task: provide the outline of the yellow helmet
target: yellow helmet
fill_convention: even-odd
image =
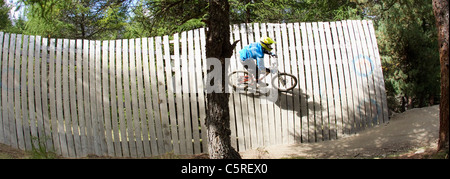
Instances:
[[[262,37],[260,43],[261,41],[261,46],[268,51],[270,51],[274,48],[271,47],[272,44],[277,43],[274,40],[269,37]]]

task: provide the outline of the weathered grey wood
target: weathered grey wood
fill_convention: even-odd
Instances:
[[[14,64],[14,100],[15,116],[15,120],[16,124],[15,124],[17,136],[18,148],[24,150],[25,150],[25,142],[23,128],[23,123],[21,114],[21,99],[20,95],[21,87],[20,81],[21,77],[21,73],[20,69],[21,65],[21,61],[22,39],[22,35],[18,34],[16,39],[16,43],[15,54],[16,54]],[[53,145],[52,143],[47,143],[46,145],[47,147]],[[46,129],[46,135],[51,134]],[[48,111],[48,106],[47,109]]]
[[[167,85],[167,99],[169,114],[171,134],[172,144],[173,148],[173,152],[179,154],[180,152],[178,133],[177,125],[175,104],[174,91],[174,87],[172,71],[172,66],[169,42],[169,36],[164,36],[162,46],[163,44],[163,57],[165,65],[164,67],[165,75],[167,82],[166,87]]]
[[[139,104],[140,124],[142,137],[143,147],[142,155],[148,157],[146,156],[151,156],[150,151],[150,149],[148,137],[149,135],[148,130],[148,126],[147,121],[145,104],[144,97],[144,92],[143,77],[142,56],[141,39],[136,39],[136,69],[137,87],[139,98]],[[147,43],[147,41],[144,42]]]
[[[117,99],[116,86],[116,73],[117,75],[116,66],[116,49],[115,42],[117,41],[111,40],[109,42],[109,76],[110,74],[109,82],[110,88],[111,116],[111,121],[113,128],[113,133],[114,151],[114,155],[118,157],[122,156],[122,152],[119,127],[118,111],[118,107],[117,105],[118,101],[121,102]]]
[[[2,110],[0,110],[0,123],[4,124],[3,123],[3,120],[7,118],[3,118],[3,108],[2,96],[3,86],[1,87],[0,96],[0,107]],[[2,54],[4,50],[3,40],[4,34],[3,32],[0,32],[0,57],[4,57],[2,55]],[[6,144],[4,129],[2,128],[5,126],[0,126],[0,143],[4,143]],[[0,69],[0,77],[1,75],[2,77],[3,71],[3,66]],[[3,63],[0,59],[0,63],[1,63],[4,64]],[[3,81],[1,77],[0,78],[0,80],[2,80]],[[5,58],[1,58],[3,59]]]
[[[127,110],[127,116],[128,114],[132,115],[132,119],[134,128],[134,139],[136,142],[137,157],[143,157],[143,149],[141,131],[138,108],[139,108],[138,104],[137,95],[136,72],[136,56],[135,39],[130,39],[129,42],[129,58],[129,70],[130,78],[131,96],[132,112],[131,110],[129,114]]]
[[[155,38],[156,60],[156,68],[158,84],[158,95],[161,117],[161,124],[163,135],[163,139],[164,152],[168,152],[172,151],[171,139],[170,132],[168,112],[168,108],[167,104],[168,102],[166,96],[166,92],[165,88],[166,84],[164,78],[164,69],[162,51],[162,41],[161,37],[157,37]]]
[[[183,103],[182,82],[181,66],[180,49],[180,44],[179,34],[177,33],[178,34],[174,34],[174,54],[173,58],[174,62],[174,66],[173,68],[175,73],[174,74],[175,85],[173,86],[174,88],[176,106],[177,116],[178,129],[179,129],[178,133],[179,135],[178,140],[178,144],[174,144],[174,145],[178,145],[179,149],[179,154],[185,154],[187,153],[186,148],[186,138],[184,121],[183,108]]]
[[[75,156],[77,157],[81,157],[81,140],[80,136],[77,110],[76,101],[76,92],[75,94],[76,88],[75,66],[76,61],[75,63],[76,41],[74,40],[70,40],[69,61],[69,79],[70,107],[72,123],[71,127],[72,129],[72,133],[74,140],[74,146]]]
[[[6,85],[7,95],[7,108],[9,128],[5,131],[9,133],[10,139],[10,145],[13,147],[18,148],[17,134],[15,118],[14,111],[14,60],[15,56],[16,40],[16,34],[11,34],[10,44],[9,49],[9,58],[8,63],[4,64],[1,64],[7,66],[7,71],[5,75],[7,75],[7,83],[2,83],[2,85]]]
[[[107,155],[110,156],[114,156],[115,154],[113,141],[111,113],[110,114],[111,108],[110,110],[111,105],[109,97],[110,94],[109,87],[110,68],[114,68],[112,66],[108,66],[109,62],[108,54],[109,50],[109,41],[103,41],[102,44],[102,59],[101,63],[102,69],[101,68],[102,83],[102,87],[103,97],[102,97],[104,117],[104,127],[103,126],[100,128],[104,128],[105,131],[106,142],[107,148]]]
[[[51,122],[49,114],[48,89],[48,39],[43,37],[42,42],[42,47],[41,74],[41,79],[42,105],[43,117],[45,136],[45,144],[46,148],[49,152],[53,150],[53,145],[51,129]],[[16,97],[17,100],[20,97],[18,93]],[[16,109],[19,109],[19,106],[17,106]],[[18,52],[16,52],[16,54],[21,54]],[[17,85],[17,88],[19,88],[19,85]],[[19,83],[17,80],[17,84]],[[17,116],[20,117],[20,115]],[[18,67],[17,70],[18,72]]]
[[[80,133],[80,142],[77,147],[77,154],[79,157],[83,157],[87,156],[87,143],[86,126],[86,122],[84,104],[84,95],[88,94],[89,93],[83,94],[83,89],[84,85],[83,83],[83,79],[86,78],[85,73],[84,65],[83,46],[83,40],[81,39],[77,39],[76,42],[76,63],[75,61],[76,69],[76,98],[77,106],[78,118]]]
[[[25,34],[23,41],[22,56],[21,77],[21,108],[22,112],[21,114],[23,121],[23,129],[24,133],[25,147],[26,150],[32,150],[31,136],[29,130],[30,132],[30,126],[28,109],[28,105],[27,90],[26,86],[27,82],[27,74],[28,52],[28,48],[29,40],[28,42],[29,36]],[[57,136],[54,138],[55,152],[61,154],[59,148],[59,139],[57,133],[57,129],[53,136]],[[50,86],[54,86],[54,83],[50,85]],[[53,44],[53,48],[54,50],[54,46]],[[55,120],[56,122],[56,117]],[[1,126],[0,129],[2,128]]]
[[[150,82],[150,77],[149,79],[150,74],[149,69],[148,45],[148,38],[143,38],[142,40],[143,56],[143,71],[145,78],[144,77],[145,92],[145,96],[146,108],[148,123],[148,128],[150,140],[150,149],[146,148],[145,148],[146,156],[149,155],[156,155],[158,152],[158,148],[156,140],[157,139],[156,134],[155,127],[155,123],[152,111],[153,111],[152,98]],[[146,147],[145,143],[144,147]],[[145,142],[145,137],[144,140]]]
[[[63,107],[62,88],[62,71],[61,73],[62,65],[63,43],[63,39],[57,39],[56,57],[55,68],[55,76],[56,98],[56,108],[58,123],[58,133],[60,141],[61,149],[61,153],[64,157],[69,155],[67,143],[67,139],[65,131]],[[31,36],[30,39],[30,43],[33,39],[34,40]],[[33,115],[30,115],[30,119],[31,117]],[[29,80],[31,79],[30,77]]]
[[[122,47],[122,40],[116,40],[116,69],[117,87],[118,111],[120,126],[120,136],[122,151],[122,156],[127,157],[131,156],[130,155],[130,151],[129,144],[126,121],[124,109],[124,100],[122,76],[124,76],[123,72],[123,68],[122,61],[123,61],[122,56],[125,52]]]
[[[155,124],[154,127],[156,129],[157,143],[158,149],[157,153],[153,153],[153,155],[165,154],[164,143],[164,138],[162,129],[161,125],[160,106],[160,102],[158,92],[158,83],[156,75],[156,71],[155,52],[155,47],[154,38],[150,38],[149,42],[150,62],[149,60],[150,70],[150,75],[152,91],[153,112]]]
[[[2,108],[0,111],[2,111],[2,117],[3,123],[1,127],[0,128],[2,128],[3,139],[3,143],[7,145],[10,145],[10,134],[9,130],[8,105],[8,98],[7,91],[8,93],[7,82],[8,66],[9,44],[9,40],[10,34],[6,33],[4,36],[3,53],[3,58],[1,62],[2,65],[1,70],[1,80],[2,84],[1,91],[1,98]]]
[[[93,144],[92,135],[92,119],[93,115],[91,115],[91,112],[90,87],[91,78],[90,73],[90,65],[89,63],[94,60],[90,60],[89,51],[89,47],[90,45],[89,40],[83,40],[83,61],[82,65],[83,71],[83,82],[84,104],[85,117],[86,121],[85,123],[86,129],[86,143],[84,147],[83,145],[83,151],[85,155],[91,154],[93,150],[93,148],[92,142]]]

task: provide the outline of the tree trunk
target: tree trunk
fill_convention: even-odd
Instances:
[[[229,11],[229,5],[228,0],[209,0],[209,18],[207,21],[208,28],[206,46],[206,58],[212,58],[219,59],[222,67],[222,92],[215,93],[215,92],[207,94],[207,114],[205,123],[206,123],[208,139],[208,148],[210,159],[239,159],[241,158],[239,154],[231,145],[231,137],[229,108],[228,104],[229,100],[229,94],[225,92],[224,88],[225,86],[225,60],[231,57],[234,47],[230,43]]]
[[[440,115],[440,126],[439,133],[438,150],[446,148],[448,149],[449,145],[449,96],[450,91],[449,84],[449,0],[433,0],[433,9],[436,20],[436,24],[438,31],[438,39],[440,56],[441,74],[441,92]]]

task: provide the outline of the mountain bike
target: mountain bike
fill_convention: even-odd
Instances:
[[[294,75],[288,73],[282,72],[275,70],[277,66],[276,62],[273,62],[271,68],[271,73],[266,73],[256,81],[255,76],[247,71],[239,70],[231,72],[228,76],[229,78],[229,85],[233,87],[234,90],[246,90],[250,87],[255,86],[255,88],[258,84],[257,81],[260,81],[266,77],[270,74],[274,74],[272,80],[271,78],[271,83],[274,88],[281,92],[286,92],[291,90],[294,89],[297,84],[298,80],[297,79]]]

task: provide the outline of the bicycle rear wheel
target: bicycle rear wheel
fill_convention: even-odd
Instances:
[[[247,71],[233,71],[233,72],[229,74],[229,85],[232,86],[234,90],[244,90],[248,88],[249,83],[253,82],[252,81]]]
[[[286,92],[293,89],[297,84],[297,78],[294,76],[290,74],[286,73],[279,73],[278,75],[272,78],[272,84],[274,88],[278,89],[278,91],[285,92]]]

